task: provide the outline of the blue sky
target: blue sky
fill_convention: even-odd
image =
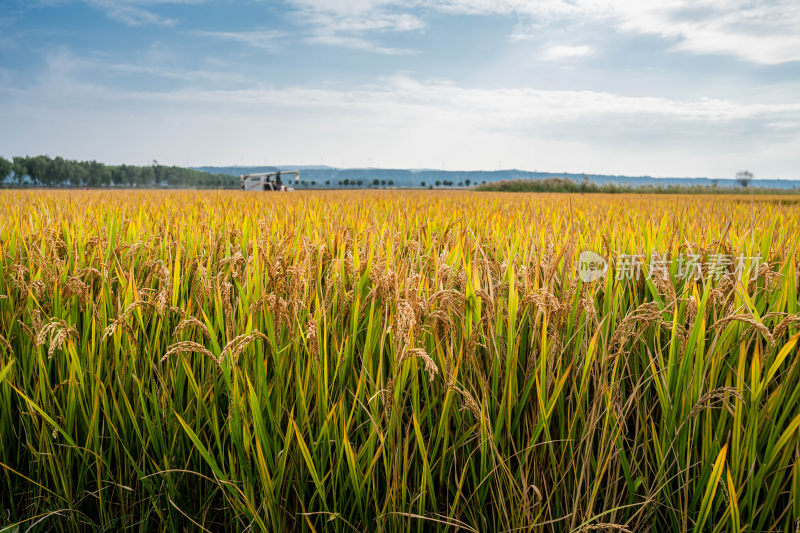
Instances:
[[[729,177],[746,167],[762,178],[800,178],[800,3],[795,1],[699,0],[632,1],[576,0],[351,0],[229,1],[225,0],[0,0],[0,155],[45,154],[118,163],[159,162],[179,165],[288,164],[464,169],[520,168],[530,170],[615,173],[632,175]]]

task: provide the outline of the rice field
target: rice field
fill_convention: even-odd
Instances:
[[[0,191],[0,531],[448,531],[483,532],[616,531],[800,531],[800,278],[800,202],[776,197],[503,194],[470,192],[358,191],[274,195],[225,192]],[[608,264],[595,280],[584,280],[581,258],[589,250]]]

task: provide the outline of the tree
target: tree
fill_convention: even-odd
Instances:
[[[378,186],[380,182],[378,179],[373,179],[372,183],[373,187],[378,187]]]
[[[394,182],[393,180],[389,180],[388,183],[389,186],[392,187],[394,186]]]
[[[61,157],[57,157],[49,162],[48,169],[47,171],[49,176],[50,183],[56,185],[63,185],[70,182],[70,163],[62,158]]]
[[[421,187],[424,188],[426,187],[426,182],[424,181],[423,180],[420,184]]]
[[[747,188],[754,177],[752,172],[746,170],[737,172],[735,179],[737,183],[744,188]]]
[[[4,158],[0,157],[0,181],[4,180],[8,176],[12,169],[12,163]]]
[[[135,186],[139,181],[139,169],[135,166],[122,165],[120,168],[124,174],[124,180],[126,184],[130,187]]]
[[[438,179],[435,183],[436,187],[440,187],[441,185],[441,181],[439,180]]]
[[[162,167],[155,158],[152,162],[153,174],[154,178],[153,180],[156,184],[160,184],[163,178]]]
[[[99,162],[98,167],[99,181],[102,186],[107,186],[111,183],[112,175],[111,171],[111,167],[110,167]]]
[[[68,161],[68,167],[69,181],[71,185],[76,186],[80,186],[88,182],[88,172],[85,166],[77,162],[73,161]]]
[[[35,157],[27,158],[27,173],[34,182],[34,183],[39,184],[50,185],[51,183],[50,177],[48,172],[48,168],[50,164],[49,158],[45,156],[37,156]]]
[[[96,187],[106,185],[110,182],[111,176],[109,168],[103,164],[93,160],[86,164],[87,174],[87,185],[91,187]]]
[[[116,166],[112,167],[111,174],[111,178],[112,182],[115,186],[119,186],[123,184],[125,180],[126,175],[123,166]]]
[[[154,170],[152,166],[144,166],[140,167],[140,171],[137,175],[137,186],[148,186],[153,184],[155,179],[155,175]]]
[[[467,187],[469,187],[471,183],[471,180],[470,179],[466,179],[464,182]]]
[[[14,156],[12,160],[12,171],[14,172],[16,181],[20,184],[24,181],[24,177],[27,173],[26,158],[18,156]]]

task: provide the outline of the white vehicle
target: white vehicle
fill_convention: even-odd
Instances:
[[[277,171],[273,172],[248,174],[244,174],[240,176],[241,189],[245,191],[292,191],[295,190],[287,185],[291,180],[291,176],[294,176],[294,182],[299,181],[299,171]]]

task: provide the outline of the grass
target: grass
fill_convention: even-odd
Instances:
[[[338,192],[267,195],[226,192],[0,192],[0,515],[0,531],[233,530],[286,531],[797,531],[800,510],[800,392],[798,271],[800,220],[795,203],[721,196],[511,195],[463,192]],[[678,278],[679,254],[761,256],[764,263],[743,277]],[[654,250],[671,256],[670,276],[617,280],[619,253],[649,253]],[[576,278],[575,262],[583,249],[612,258],[610,275],[590,284]]]

